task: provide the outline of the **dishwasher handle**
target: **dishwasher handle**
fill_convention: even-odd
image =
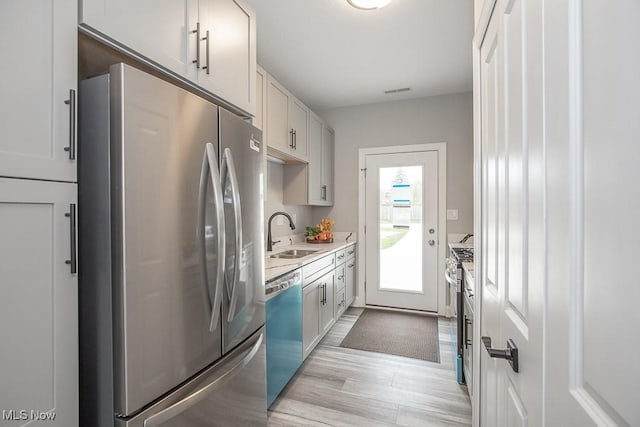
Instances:
[[[302,283],[300,271],[299,270],[291,274],[286,276],[275,280],[267,284],[265,291],[266,299],[269,300],[279,295],[296,286],[301,286]]]

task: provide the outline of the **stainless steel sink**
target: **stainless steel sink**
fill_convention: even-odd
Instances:
[[[291,259],[301,258],[319,251],[315,250],[293,249],[291,250],[287,250],[270,256],[270,258]]]

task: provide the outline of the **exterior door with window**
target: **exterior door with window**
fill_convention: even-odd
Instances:
[[[387,154],[371,154],[366,156],[366,285],[366,305],[402,308],[436,312],[438,308],[438,177],[438,151],[433,151]]]

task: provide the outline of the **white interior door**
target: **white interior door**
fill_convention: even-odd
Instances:
[[[366,204],[366,304],[429,311],[438,311],[438,178],[438,151],[424,151],[389,154],[372,154],[366,156],[366,182],[365,186]]]
[[[640,3],[633,0],[605,3],[595,0],[533,1],[497,0],[477,57],[480,93],[481,209],[481,282],[482,318],[479,335],[491,337],[491,346],[504,349],[509,338],[518,346],[519,372],[515,372],[506,361],[490,357],[484,346],[476,349],[481,357],[480,416],[476,423],[489,426],[537,425],[588,426],[640,425],[636,391],[640,368],[636,360],[640,345],[633,332],[640,319],[637,303],[640,293],[633,271],[640,234],[637,226],[640,149],[639,56],[634,54],[640,35]]]
[[[547,390],[547,421],[548,425],[605,426],[640,426],[640,411],[637,388],[640,377],[640,344],[636,327],[640,322],[640,289],[635,271],[640,233],[638,226],[640,169],[640,105],[640,58],[637,45],[640,38],[640,2],[632,0],[610,2],[584,0],[545,2],[545,37],[555,42],[545,51],[546,109],[548,116],[546,129],[548,192],[548,270]]]
[[[544,211],[543,196],[544,178],[539,166],[543,155],[541,109],[541,3],[518,0],[498,0],[480,51],[481,133],[481,222],[480,275],[482,310],[479,335],[484,338],[475,341],[481,366],[480,397],[481,403],[480,424],[488,426],[542,426],[542,325],[544,286]],[[490,356],[489,350],[505,350],[510,339],[518,349],[518,367],[505,360]]]

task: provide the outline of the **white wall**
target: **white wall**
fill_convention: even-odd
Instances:
[[[473,139],[472,92],[437,96],[410,100],[340,108],[321,112],[321,115],[334,130],[336,135],[335,154],[335,196],[333,208],[313,208],[314,223],[326,215],[336,219],[336,231],[357,231],[358,219],[358,149],[362,148],[442,142],[447,142],[447,208],[459,210],[459,220],[447,222],[447,233],[464,233],[473,231]]]
[[[295,217],[295,221],[296,230],[292,232],[288,225],[288,221],[282,216],[275,217],[272,224],[272,235],[275,241],[278,237],[285,236],[297,233],[304,233],[306,226],[313,225],[312,220],[312,208],[307,206],[292,206],[283,204],[283,180],[284,166],[276,163],[267,162],[267,200],[265,203],[265,238],[267,234],[267,222],[269,217],[276,211],[284,211]]]

